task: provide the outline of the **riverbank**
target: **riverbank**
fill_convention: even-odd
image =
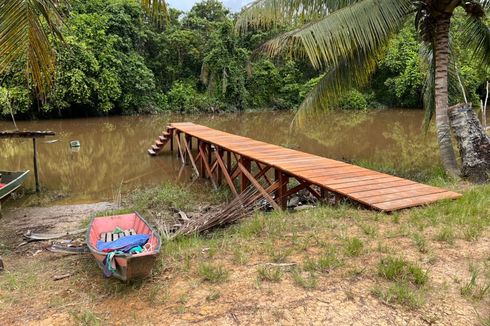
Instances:
[[[0,276],[0,319],[9,324],[162,324],[189,324],[198,322],[204,324],[247,324],[270,323],[293,324],[348,324],[352,323],[398,325],[409,323],[414,325],[441,324],[489,325],[490,319],[490,185],[445,184],[448,188],[465,193],[463,198],[388,215],[353,207],[346,203],[335,206],[326,206],[293,213],[260,213],[235,225],[215,231],[207,235],[182,238],[164,244],[161,255],[150,279],[125,285],[113,279],[104,279],[90,256],[65,256],[42,251],[28,244],[20,249],[14,248],[19,239],[17,224],[37,219],[36,209],[16,215],[5,214],[1,239],[6,239],[5,234],[15,235],[10,243],[3,243],[1,251],[8,269]],[[141,191],[123,199],[125,207],[141,210],[154,223],[175,208],[190,212],[219,202],[227,193],[220,193],[196,198],[192,192],[167,185]],[[53,281],[53,276],[68,272],[74,275],[61,281]],[[79,218],[79,223],[86,223],[86,218]]]

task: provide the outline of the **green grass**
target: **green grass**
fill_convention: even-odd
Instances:
[[[296,269],[292,271],[292,276],[295,284],[305,289],[314,289],[317,287],[318,283],[318,278],[314,273],[310,273],[306,276],[303,275],[300,270]]]
[[[362,252],[364,247],[364,243],[358,238],[354,237],[352,238],[346,239],[345,245],[345,249],[346,255],[353,257],[357,257],[357,256],[361,255]]]
[[[469,269],[470,269],[471,278],[467,282],[463,284],[460,290],[461,295],[475,300],[479,301],[486,297],[486,296],[490,295],[490,280],[488,275],[478,282],[480,278],[479,276],[480,272],[477,266],[471,264]]]
[[[455,234],[454,229],[450,226],[444,226],[439,232],[436,236],[436,240],[438,241],[445,242],[451,245],[453,245],[455,240]]]
[[[405,283],[395,283],[390,286],[386,289],[384,289],[377,287],[372,291],[374,295],[383,301],[389,304],[396,303],[414,309],[420,308],[425,302],[425,299],[423,295],[420,290],[414,289]]]
[[[305,259],[303,265],[303,269],[310,272],[328,272],[331,270],[341,266],[342,262],[337,256],[334,250],[330,250],[316,259],[310,258]]]
[[[199,275],[203,281],[216,284],[217,283],[221,283],[226,281],[229,277],[229,271],[224,268],[223,266],[217,265],[217,266],[207,263],[203,263],[199,265],[198,271]]]
[[[429,251],[428,247],[428,243],[425,237],[420,233],[415,233],[412,235],[412,239],[417,248],[420,253],[426,253]]]
[[[280,282],[283,276],[283,271],[278,267],[262,266],[257,269],[258,277],[259,281],[277,282],[275,283]]]
[[[378,265],[378,275],[379,275],[389,280],[397,282],[408,282],[413,284],[419,286],[426,284],[428,280],[427,272],[425,272],[417,265],[413,263],[408,262],[400,258],[392,256],[381,259]]]

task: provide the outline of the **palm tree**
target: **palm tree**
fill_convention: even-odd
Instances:
[[[452,144],[448,113],[448,71],[450,67],[450,29],[451,19],[457,7],[462,7],[467,15],[465,31],[469,45],[484,65],[490,65],[490,31],[483,21],[485,14],[490,8],[490,0],[298,0],[256,0],[240,14],[236,28],[242,31],[255,27],[268,27],[278,23],[293,24],[296,28],[273,39],[263,45],[262,50],[272,56],[287,51],[290,55],[307,56],[314,67],[327,70],[316,88],[307,96],[300,109],[295,121],[301,124],[305,118],[318,111],[330,107],[338,102],[340,95],[353,87],[367,83],[376,66],[376,58],[384,49],[388,41],[405,23],[410,17],[415,18],[419,33],[425,42],[427,50],[423,52],[430,67],[424,92],[424,102],[430,118],[435,109],[437,133],[442,162],[447,172],[453,176],[457,175],[457,164]]]
[[[39,97],[43,99],[51,84],[55,66],[56,55],[49,36],[53,35],[55,39],[62,40],[60,29],[62,22],[62,15],[60,11],[61,2],[69,2],[69,0],[0,0],[0,75],[7,73],[15,60],[24,60],[27,79],[32,85]],[[168,20],[168,12],[165,0],[140,0],[142,7],[157,26],[160,26]]]

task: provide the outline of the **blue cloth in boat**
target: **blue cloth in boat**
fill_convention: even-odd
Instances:
[[[139,246],[144,246],[149,239],[150,236],[147,234],[138,234],[136,235],[132,235],[124,237],[114,241],[109,242],[97,241],[96,247],[99,251],[108,252],[114,251],[116,250],[121,251],[127,253],[133,248]]]

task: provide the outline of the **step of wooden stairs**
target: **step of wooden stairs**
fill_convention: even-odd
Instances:
[[[156,139],[154,143],[148,150],[148,154],[152,156],[155,156],[160,153],[171,138],[173,134],[174,127],[168,126],[167,127],[166,131],[163,131],[161,135]]]

